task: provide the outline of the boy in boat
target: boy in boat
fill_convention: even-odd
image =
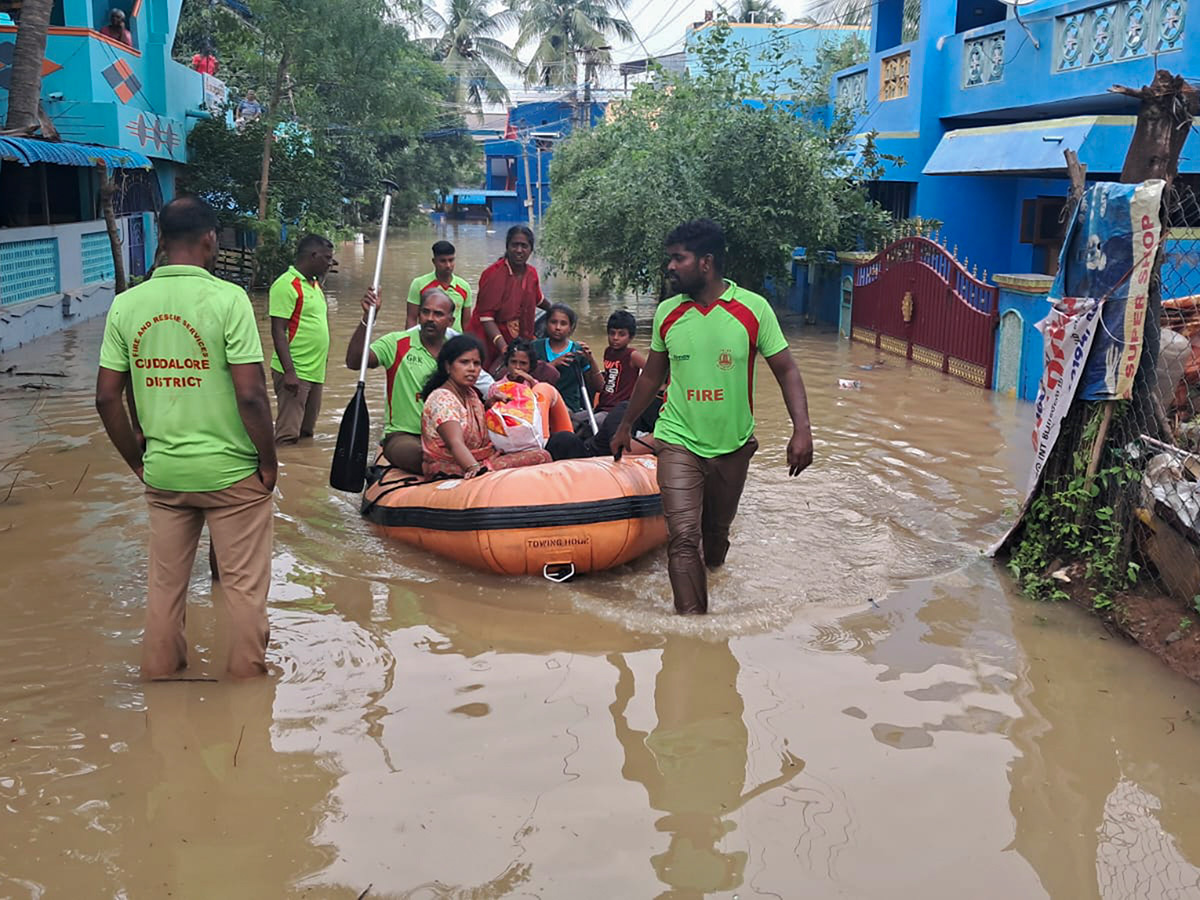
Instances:
[[[433,271],[413,279],[408,292],[405,329],[417,326],[421,296],[426,290],[436,287],[444,291],[454,304],[455,310],[451,327],[457,332],[463,332],[463,322],[469,321],[473,303],[470,284],[455,274],[456,250],[450,241],[440,240],[432,245]]]
[[[729,547],[729,530],[737,511],[750,460],[758,446],[754,434],[753,395],[756,358],[763,355],[780,387],[794,428],[786,453],[790,476],[796,476],[812,462],[813,447],[804,386],[773,311],[763,296],[744,290],[723,276],[726,237],[718,224],[704,218],[679,225],[666,239],[667,277],[677,293],[656,307],[649,356],[611,445],[616,458],[632,447],[632,427],[670,374],[670,389],[655,427],[660,491],[669,534],[668,571],[678,614],[705,614],[709,608],[705,567],[716,569],[724,563]]]
[[[385,335],[373,341],[368,350],[368,369],[383,367],[386,373],[387,417],[382,440],[384,453],[391,464],[414,474],[422,474],[421,424],[423,405],[420,393],[425,383],[437,369],[437,358],[447,337],[456,334],[449,328],[454,316],[454,304],[445,291],[435,287],[426,290],[421,296],[417,326]],[[363,315],[351,338],[347,349],[346,366],[354,371],[360,368],[364,347],[367,315],[373,307],[377,317],[382,298],[372,289],[368,289],[362,300]]]
[[[606,418],[622,403],[626,403],[632,395],[635,383],[645,364],[645,356],[630,345],[637,330],[636,318],[628,310],[618,310],[610,315],[607,324],[608,345],[603,356],[603,377],[594,411],[598,427],[602,426]]]

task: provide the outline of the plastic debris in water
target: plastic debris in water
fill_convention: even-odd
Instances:
[[[861,389],[861,382],[857,380],[845,379],[838,379],[838,389],[855,390]]]

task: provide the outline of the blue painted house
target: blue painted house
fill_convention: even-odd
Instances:
[[[15,137],[0,140],[0,351],[106,311],[113,294],[113,267],[105,225],[99,214],[97,161],[105,162],[118,187],[114,198],[128,275],[143,274],[152,263],[155,249],[154,214],[174,194],[176,173],[187,160],[186,137],[195,122],[225,100],[225,84],[170,59],[183,0],[55,0],[47,42],[42,87],[43,106],[62,142]],[[6,114],[16,24],[0,24],[0,119]],[[125,10],[132,46],[101,33],[112,8]],[[18,16],[20,3],[5,3],[0,9],[13,9]]]
[[[568,98],[522,103],[510,109],[503,138],[484,142],[485,174],[483,188],[461,188],[449,193],[443,201],[447,215],[456,218],[483,218],[503,221],[540,220],[550,202],[549,170],[555,146],[578,126],[592,127],[604,118],[606,105],[598,102],[582,102]]]
[[[904,165],[886,163],[884,176],[871,187],[877,199],[900,217],[917,216],[944,221],[943,233],[958,245],[960,257],[992,272],[1054,273],[1062,237],[1058,219],[1067,187],[1063,150],[1074,149],[1088,168],[1089,178],[1116,179],[1133,133],[1137,101],[1107,92],[1114,83],[1138,86],[1151,82],[1157,65],[1182,74],[1198,71],[1200,42],[1184,36],[1187,0],[1123,0],[1108,2],[1034,0],[1016,7],[996,0],[919,0],[880,0],[871,30],[869,62],[836,74],[831,91],[833,101],[858,109],[857,131],[876,133],[878,150],[903,158]],[[1191,137],[1181,171],[1200,175],[1200,139]]]
[[[878,151],[902,158],[903,164],[885,162],[882,177],[869,185],[874,198],[898,216],[941,220],[943,238],[972,269],[992,273],[1000,291],[995,387],[1028,399],[1035,397],[1040,366],[1040,338],[1031,326],[1046,314],[1045,295],[1063,240],[1062,212],[1068,187],[1064,150],[1074,150],[1088,167],[1088,179],[1116,180],[1133,134],[1138,101],[1108,91],[1114,83],[1137,87],[1150,83],[1157,67],[1185,75],[1200,71],[1200,45],[1195,27],[1185,31],[1187,0],[1035,0],[1015,6],[993,0],[879,0],[871,29],[869,61],[836,74],[830,99],[856,112],[857,141],[874,132]],[[1167,265],[1194,267],[1198,221],[1178,221],[1167,244]],[[1192,134],[1184,150],[1179,185],[1200,188],[1200,139]],[[1170,297],[1171,286],[1164,267],[1164,292]]]

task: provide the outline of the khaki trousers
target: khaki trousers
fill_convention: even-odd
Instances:
[[[277,415],[275,425],[275,443],[294,443],[302,437],[312,437],[322,402],[323,384],[300,380],[300,387],[295,394],[283,388],[283,374],[272,369],[273,382],[277,401]]]
[[[220,569],[221,583],[226,599],[231,631],[228,672],[239,677],[265,674],[265,652],[269,636],[266,601],[270,581],[273,521],[273,494],[267,490],[256,473],[219,491],[193,493],[165,491],[146,486],[150,517],[150,551],[148,601],[143,646],[142,674],[146,679],[171,675],[187,666],[187,644],[184,633],[188,585],[202,527],[207,522]]]
[[[753,435],[745,445],[732,453],[710,459],[698,456],[685,447],[659,441],[657,474],[668,531],[668,569],[676,611],[682,614],[705,614],[708,609],[706,567],[715,569],[724,563],[729,546],[729,529],[735,517],[747,475],[749,463],[758,446]]]

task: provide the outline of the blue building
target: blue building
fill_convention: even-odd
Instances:
[[[903,158],[904,165],[886,163],[883,177],[871,186],[876,199],[898,216],[942,220],[943,233],[974,266],[992,272],[1054,274],[1062,238],[1060,215],[1068,185],[1063,151],[1071,148],[1088,167],[1088,178],[1116,180],[1132,136],[1138,102],[1107,91],[1114,83],[1139,87],[1152,81],[1156,66],[1185,74],[1195,72],[1200,61],[1200,42],[1184,37],[1187,0],[1118,0],[1114,2],[1036,0],[1015,6],[994,0],[879,0],[870,34],[870,57],[867,63],[837,73],[831,91],[834,102],[858,110],[857,132],[876,133],[878,151]],[[1200,139],[1191,138],[1180,170],[1188,177],[1200,173]]]
[[[868,29],[860,26],[818,25],[799,23],[783,24],[727,23],[710,19],[689,26],[685,35],[686,70],[694,75],[698,70],[700,61],[697,51],[697,44],[716,27],[724,26],[730,29],[724,46],[733,53],[745,52],[751,73],[760,74],[777,71],[782,80],[800,78],[807,67],[813,66],[817,61],[818,49],[827,44],[837,45],[848,38],[859,37],[865,41],[869,33]],[[774,47],[781,46],[786,65],[780,67],[774,57]]]
[[[942,241],[974,273],[990,274],[997,291],[994,388],[1034,400],[1041,371],[1041,336],[1033,327],[1048,311],[1046,299],[1064,238],[1064,202],[1069,187],[1064,150],[1075,150],[1092,180],[1117,180],[1134,132],[1138,101],[1109,91],[1114,83],[1138,88],[1151,82],[1157,67],[1185,75],[1198,71],[1200,43],[1185,34],[1187,0],[1034,0],[1016,5],[995,0],[879,0],[871,30],[869,61],[835,74],[830,99],[856,114],[854,155],[867,134],[874,133],[877,151],[903,159],[903,164],[885,161],[880,179],[869,185],[874,198],[898,217],[941,220]],[[1173,296],[1172,285],[1187,285],[1196,265],[1199,221],[1175,221],[1165,242],[1164,295]],[[1178,187],[1200,188],[1200,140],[1192,134],[1184,150]],[[870,254],[845,255],[839,295],[846,295],[853,268]]]
[[[549,170],[555,146],[577,127],[592,127],[603,119],[606,107],[604,103],[579,101],[571,98],[518,104],[509,111],[503,137],[484,142],[485,174],[483,188],[461,188],[449,193],[444,200],[446,214],[455,218],[480,218],[505,221],[533,220],[540,221],[550,202]]]
[[[62,140],[56,143],[38,138],[4,137],[0,145],[0,351],[106,311],[113,296],[113,265],[105,224],[99,214],[97,162],[105,162],[118,187],[114,200],[128,275],[142,275],[152,263],[155,250],[154,214],[174,194],[176,174],[187,158],[187,134],[196,121],[225,101],[225,84],[170,59],[183,0],[56,0],[46,45],[42,87],[43,107]],[[0,23],[0,119],[6,114],[17,25]],[[132,46],[100,32],[113,7],[125,10]],[[0,7],[19,15],[19,3],[5,2]]]

